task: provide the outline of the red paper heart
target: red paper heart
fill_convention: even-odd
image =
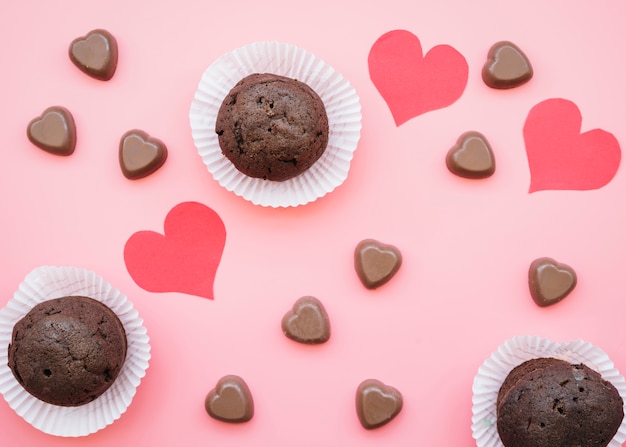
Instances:
[[[164,225],[164,235],[151,231],[140,231],[133,234],[128,240],[124,249],[124,258],[128,272],[136,283],[142,288],[151,292],[178,292],[213,299],[213,286],[216,273],[225,244],[226,233],[224,224],[216,212],[204,205],[196,202],[185,202],[175,206],[166,217]]]
[[[371,48],[368,59],[369,70],[372,81],[389,107],[397,126],[423,113],[451,105],[461,96],[467,83],[468,75],[468,66],[464,57],[452,47],[447,45],[434,46],[424,57],[419,39],[409,31],[395,30],[382,35]]]
[[[581,134],[582,116],[577,106],[571,101],[559,98],[552,98],[544,101],[534,106],[528,114],[523,131],[531,177],[529,192],[544,190],[588,190],[600,188],[612,180],[620,164],[621,154],[619,143],[612,134],[600,129],[594,129]]]

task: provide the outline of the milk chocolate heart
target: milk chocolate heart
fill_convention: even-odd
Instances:
[[[402,256],[400,251],[393,245],[385,244],[373,239],[365,239],[358,244],[354,253],[354,261],[355,269],[359,278],[365,287],[369,289],[374,289],[386,283],[396,274],[400,267],[402,262]]]
[[[162,166],[165,162],[168,154],[166,145],[160,140],[150,136],[144,131],[135,129],[127,132],[122,137],[119,144],[119,161],[122,172],[127,179],[138,179],[150,175]]]
[[[531,295],[536,304],[542,307],[550,306],[564,299],[575,288],[577,281],[577,276],[574,270],[570,266],[560,263],[549,257],[543,257],[532,262],[529,269],[529,286]]]
[[[208,414],[215,419],[226,422],[235,423],[247,422],[254,416],[254,409],[253,398],[247,385],[241,377],[234,375],[228,375],[221,378],[215,387],[208,394],[205,399],[205,408]]]
[[[82,71],[93,78],[105,81],[111,79],[115,72],[117,67],[118,57],[118,48],[116,38],[109,32],[102,29],[95,29],[83,37],[80,37],[72,41],[69,48],[69,56],[71,61]]]
[[[456,143],[449,151],[446,158],[446,165],[451,172],[459,176],[472,179],[479,179],[491,176],[495,171],[495,160],[493,152],[488,142],[484,136],[478,132],[471,131],[465,133],[460,136]]]
[[[403,405],[403,398],[401,393],[393,387],[386,385],[380,381],[375,379],[367,379],[358,386],[356,394],[356,409],[359,420],[364,428],[368,429],[372,429],[380,427],[388,423],[400,413]]]
[[[531,63],[521,49],[514,44],[508,41],[501,41],[493,45],[489,50],[487,60],[482,69],[482,77],[485,84],[492,88],[501,89],[507,89],[516,87],[522,85],[530,80],[533,75],[533,69]]]
[[[330,325],[327,313],[323,305],[317,298],[310,296],[306,296],[297,300],[290,311],[285,314],[282,320],[282,329],[284,334],[289,338],[298,342],[308,344],[320,344],[326,342],[330,336]]]
[[[59,106],[53,106],[46,109],[42,115],[32,120],[27,127],[27,137],[36,146],[46,151],[56,155],[70,155],[74,152],[76,143],[76,126],[72,115],[66,108]]]

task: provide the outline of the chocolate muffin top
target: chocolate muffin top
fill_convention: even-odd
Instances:
[[[222,152],[234,165],[238,170],[248,176],[275,181],[283,181],[299,175],[311,167],[327,149],[329,128],[327,114],[321,98],[305,83],[279,75],[258,73],[249,75],[236,84],[224,99],[218,112],[216,123],[216,131]]]
[[[127,345],[125,330],[117,315],[103,303],[91,298],[80,296],[69,296],[49,300],[38,304],[14,326],[11,343],[8,348],[8,364],[18,382],[31,394],[42,401],[59,406],[79,406],[92,401],[105,392],[117,378],[126,357]]]
[[[583,364],[571,364],[565,361],[553,358],[538,358],[523,363],[511,371],[500,388],[497,400],[497,430],[505,447],[556,447],[560,446],[603,447],[609,443],[617,431],[623,419],[623,402],[616,388],[609,382],[603,379],[600,374]]]

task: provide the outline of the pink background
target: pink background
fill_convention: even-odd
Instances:
[[[71,265],[94,270],[129,296],[145,322],[153,349],[150,367],[129,410],[114,424],[86,438],[59,439],[32,428],[0,400],[0,430],[3,446],[167,445],[272,446],[475,445],[471,432],[471,385],[478,367],[505,339],[517,335],[537,335],[559,341],[582,338],[606,350],[620,370],[626,370],[623,324],[625,311],[626,177],[621,167],[609,185],[594,191],[542,191],[529,194],[530,175],[521,130],[530,107],[548,98],[561,97],[576,102],[583,116],[583,130],[602,128],[614,134],[623,149],[626,142],[625,2],[536,1],[514,4],[493,0],[427,2],[392,0],[373,2],[319,0],[308,6],[292,1],[112,1],[100,3],[67,0],[10,2],[0,16],[1,41],[0,130],[2,136],[0,253],[0,305],[6,304],[26,274],[39,265]],[[211,62],[236,47],[258,40],[277,40],[303,47],[336,68],[352,83],[361,99],[364,126],[347,181],[331,194],[301,208],[274,209],[255,206],[222,188],[210,177],[194,146],[187,117],[199,76]],[[228,238],[217,274],[214,301],[178,293],[150,293],[137,286],[127,272],[122,255],[125,241],[138,230],[162,231],[165,215],[176,203],[196,200],[214,209],[225,223]],[[439,44],[450,44],[465,56],[469,67],[468,85],[460,99],[449,107],[424,114],[396,128],[388,108],[368,77],[367,52],[379,36],[393,29],[406,29],[419,37],[425,51]],[[116,35],[120,51],[118,71],[106,84],[89,78],[70,63],[66,52],[70,41],[99,26]],[[491,44],[507,38],[524,49],[536,71],[531,83],[509,92],[490,90],[479,75]],[[79,134],[76,152],[66,159],[36,149],[26,138],[26,123],[55,103],[72,110]],[[136,182],[123,178],[117,160],[117,145],[122,133],[138,127],[166,142],[170,158],[156,174]],[[210,419],[203,409],[204,397],[221,376],[233,373],[245,378],[255,399],[256,415],[245,425],[229,425]],[[374,238],[400,247],[405,262],[395,278],[380,289],[368,292],[358,281],[352,265],[353,248],[363,238]],[[537,308],[527,289],[528,264],[542,255],[570,264],[580,276],[578,286],[566,300],[550,308]],[[333,331],[330,341],[322,346],[300,346],[282,335],[279,321],[296,299],[313,294],[326,305]],[[405,408],[391,424],[371,432],[360,427],[354,408],[355,387],[365,378],[376,378],[402,391]],[[479,130],[489,139],[497,160],[496,174],[477,182],[456,177],[445,169],[445,155],[462,131]]]

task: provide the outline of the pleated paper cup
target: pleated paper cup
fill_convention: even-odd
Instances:
[[[131,403],[141,380],[145,375],[150,357],[149,339],[142,320],[127,297],[93,272],[74,267],[62,267],[42,266],[28,274],[6,306],[0,310],[0,391],[11,408],[35,428],[52,435],[67,437],[77,437],[89,435],[111,424],[123,414]],[[29,394],[14,377],[8,365],[8,346],[11,341],[13,326],[37,304],[50,299],[74,295],[86,296],[100,301],[115,312],[125,328],[127,339],[127,355],[122,369],[113,384],[100,397],[84,405],[73,407],[56,406],[42,401]]]
[[[511,370],[520,364],[531,359],[543,357],[551,357],[563,360],[573,364],[582,363],[601,374],[602,378],[612,383],[618,391],[624,402],[626,402],[626,381],[603,350],[583,340],[578,340],[561,343],[555,342],[535,336],[518,336],[508,340],[495,351],[480,367],[475,377],[473,385],[472,431],[478,447],[504,447],[497,432],[496,417],[496,406],[497,396],[501,385]],[[626,439],[626,420],[623,420],[617,432],[608,445],[610,447],[620,447]]]
[[[202,76],[190,108],[190,122],[194,141],[200,156],[215,180],[226,189],[257,205],[272,207],[293,207],[306,204],[326,195],[344,182],[347,177],[353,155],[360,137],[361,123],[361,107],[357,93],[347,80],[325,62],[301,48],[281,42],[264,41],[250,44],[236,49],[222,56],[207,68]],[[319,95],[325,106],[329,122],[329,139],[326,151],[307,171],[293,178],[279,182],[253,178],[242,173],[222,154],[215,128],[218,111],[224,99],[237,82],[252,73],[270,73],[296,79],[307,84]]]

